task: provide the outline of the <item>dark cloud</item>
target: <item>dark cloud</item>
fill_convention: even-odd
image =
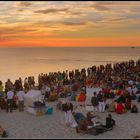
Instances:
[[[84,13],[80,12],[70,12],[71,15],[82,15]]]
[[[131,5],[136,3],[121,1],[101,1],[97,2],[94,2],[89,6],[95,8],[97,10],[101,11],[105,11],[110,10],[110,7],[117,6],[131,6]]]
[[[37,13],[41,13],[44,14],[53,13],[66,12],[70,11],[68,9],[68,8],[59,9],[49,8],[51,9],[39,10],[33,12]]]
[[[124,6],[127,5],[125,6],[130,5],[132,4],[130,0],[130,2],[128,1],[129,2],[125,1],[99,1],[101,2],[97,2],[100,3],[103,7],[103,5],[106,6],[111,6],[116,5],[114,6],[119,5],[119,6],[122,5]]]
[[[94,8],[99,11],[105,11],[110,10],[108,9],[110,8],[106,7],[107,6],[102,3],[93,3],[93,5],[92,3],[90,7]]]
[[[87,22],[82,22],[78,21],[80,22],[65,21],[57,21],[55,22],[38,22],[34,24],[34,27],[38,27],[51,28],[55,28],[53,29],[57,28],[61,23],[61,25],[72,26],[82,26],[87,24]]]
[[[84,22],[63,22],[64,25],[75,26],[86,25],[88,23]]]
[[[28,7],[32,5],[32,3],[28,2],[20,2],[18,5],[18,6],[23,7]]]
[[[27,32],[26,33],[37,31],[34,29],[30,29],[30,27],[28,28],[23,27],[19,26],[20,27],[16,26],[18,27],[10,27],[0,28],[0,33],[3,34],[12,34],[23,33]]]
[[[22,9],[20,9],[16,11],[20,12],[23,12],[25,10]]]
[[[113,18],[108,21],[114,22],[118,22],[127,20],[128,19],[123,17],[119,17],[117,18]]]

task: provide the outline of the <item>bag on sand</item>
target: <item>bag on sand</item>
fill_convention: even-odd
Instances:
[[[96,127],[97,134],[98,133],[103,133],[104,132],[104,128],[102,127]]]
[[[46,113],[46,115],[51,115],[53,112],[53,107],[52,107],[48,108],[48,109]]]

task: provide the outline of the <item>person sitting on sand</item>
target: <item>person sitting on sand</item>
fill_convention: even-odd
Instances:
[[[7,137],[8,137],[6,130],[0,125],[0,134],[2,138]]]
[[[87,115],[87,119],[90,125],[91,123],[93,128],[94,127],[101,126],[102,125],[98,120],[97,116],[93,114],[90,112],[88,112]]]
[[[140,103],[140,96],[139,94],[137,102]]]
[[[80,112],[74,112],[72,113],[77,123],[78,123],[82,120],[86,119],[86,117]]]
[[[118,101],[120,102],[117,104],[116,111],[117,114],[121,114],[125,112],[125,109],[122,103],[123,102]]]
[[[125,104],[126,99],[124,95],[125,94],[123,94],[119,96],[118,101],[119,102],[123,102],[121,103]]]
[[[115,101],[113,100],[109,106],[108,111],[109,112],[115,112]]]
[[[132,109],[131,108],[131,100],[128,98],[127,97],[125,104],[125,108],[128,110]]]
[[[86,98],[86,96],[84,92],[81,92],[78,99],[78,102],[85,102]]]
[[[82,131],[83,132],[87,131],[88,127],[87,129],[87,121],[85,116],[80,112],[73,112],[72,114],[74,118],[77,123],[76,132],[78,133]]]
[[[76,112],[78,113],[73,112],[73,115],[77,123],[76,132],[79,133],[90,134],[97,135],[98,134],[96,128],[93,127],[93,121],[92,123],[91,118],[89,114],[88,115],[87,119],[81,112]]]
[[[71,101],[75,101],[76,99],[76,93],[73,91],[71,94],[70,99]]]
[[[138,109],[136,105],[134,104],[131,109],[131,113],[138,113]]]
[[[107,129],[111,129],[112,131],[114,124],[115,126],[115,121],[116,120],[112,119],[112,115],[110,114],[109,113],[107,118],[106,116],[106,127]]]
[[[57,94],[55,90],[53,90],[50,94],[48,98],[48,101],[54,101],[58,99],[58,98]]]

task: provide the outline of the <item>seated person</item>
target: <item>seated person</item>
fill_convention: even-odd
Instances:
[[[4,137],[2,138],[7,137],[8,137],[6,130],[0,125],[0,133],[1,137]]]
[[[131,113],[138,113],[138,109],[135,104],[134,104],[131,109]]]
[[[72,101],[75,101],[76,100],[76,96],[75,92],[73,92],[70,97],[71,102]]]
[[[73,112],[73,115],[77,123],[78,123],[82,120],[85,120],[87,118],[80,112]]]
[[[44,97],[46,99],[48,99],[50,94],[50,93],[46,91]]]
[[[105,132],[106,129],[104,125],[103,126],[101,122],[99,122],[98,118],[99,117],[95,115],[90,112],[88,112],[87,115],[87,123],[88,127],[87,125],[88,131],[88,132],[93,134],[96,135],[100,134],[101,133]]]
[[[114,92],[110,92],[109,97],[109,98],[113,99],[115,96]]]
[[[87,128],[88,130],[87,125],[86,117],[80,112],[73,112],[72,114],[74,118],[78,125],[76,128],[76,132],[78,133],[82,131],[83,132],[87,132]]]
[[[131,100],[128,98],[127,97],[125,104],[125,108],[128,110],[132,109],[131,108]]]
[[[113,100],[112,103],[109,105],[108,112],[115,112],[115,102]]]
[[[98,117],[99,116],[93,116],[91,120],[92,120],[93,124],[94,127],[101,126],[102,126],[101,122],[99,122]]]
[[[98,117],[90,112],[88,112],[87,115],[87,122],[88,120],[89,124],[92,124],[92,127],[102,126],[103,125],[99,122]]]
[[[86,100],[86,96],[84,92],[81,92],[78,99],[78,102],[84,102]]]
[[[121,114],[125,112],[125,109],[122,103],[123,102],[119,102],[117,105],[116,109],[116,113],[119,114]]]
[[[98,133],[96,129],[97,128],[95,128],[92,126],[93,124],[91,120],[90,119],[90,123],[89,121],[83,114],[78,112],[78,113],[73,112],[74,117],[78,125],[76,128],[76,132],[78,133],[81,132],[85,134],[86,132],[86,134],[90,134],[97,135]]]
[[[137,102],[140,102],[140,96],[139,94]]]
[[[86,114],[87,118],[88,128],[93,128],[93,122],[91,121],[92,117],[91,113],[89,112]]]
[[[48,98],[48,101],[54,101],[58,99],[57,92],[56,94],[55,90],[52,92],[51,92]]]
[[[116,120],[112,119],[112,115],[110,114],[109,113],[107,118],[106,116],[106,128],[112,130],[114,125],[115,125],[115,121]]]
[[[121,95],[120,95],[118,99],[118,104],[120,102],[125,103],[125,99],[126,101],[124,94],[123,94]]]
[[[133,93],[132,92],[131,98],[132,100],[136,100],[137,98],[137,96]]]

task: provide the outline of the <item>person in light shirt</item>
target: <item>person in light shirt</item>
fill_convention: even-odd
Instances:
[[[25,93],[21,87],[20,89],[17,93],[18,100],[18,104],[19,112],[25,111],[24,110],[24,99]]]
[[[7,93],[7,113],[10,109],[10,112],[12,112],[13,106],[13,101],[14,93],[10,88]]]

